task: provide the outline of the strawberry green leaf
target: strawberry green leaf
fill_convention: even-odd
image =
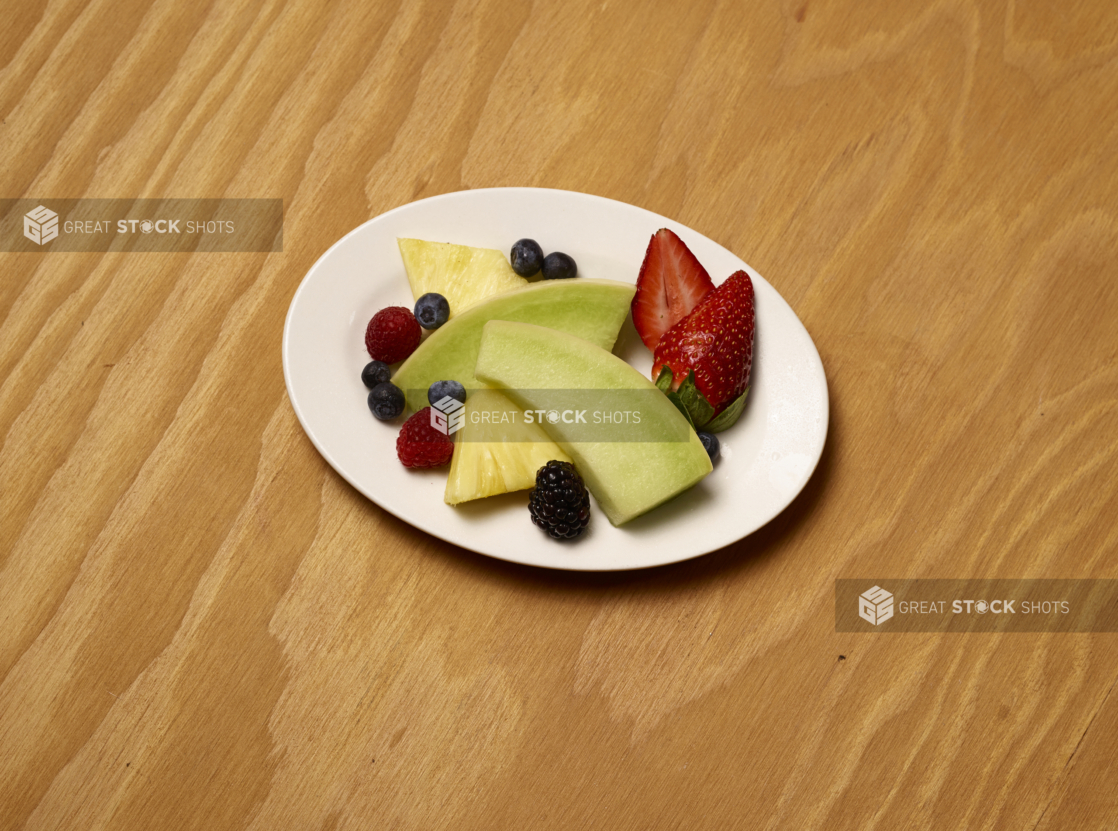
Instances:
[[[656,387],[665,393],[670,392],[673,379],[673,375],[672,371],[669,367],[664,366],[655,381]]]
[[[707,432],[718,433],[730,427],[737,421],[744,409],[749,388],[745,388],[747,389],[722,412],[712,421],[706,427]]]
[[[669,392],[665,395],[681,413],[687,421],[690,426],[695,430],[695,426],[691,416],[677,392]]]
[[[695,384],[695,374],[693,369],[681,384],[676,393],[686,409],[692,424],[697,430],[703,429],[711,421],[715,410]]]

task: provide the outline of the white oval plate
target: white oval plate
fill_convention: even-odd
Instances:
[[[806,329],[776,290],[738,257],[705,237],[669,219],[631,205],[581,193],[533,188],[499,188],[450,193],[404,205],[366,222],[333,245],[309,271],[293,298],[285,324],[283,351],[285,381],[294,410],[313,444],[337,472],[370,500],[415,527],[463,548],[504,560],[550,568],[593,571],[636,569],[680,561],[722,548],[753,532],[781,512],[805,486],[822,453],[828,425],[828,393],[821,359]],[[618,529],[595,507],[589,531],[572,544],[553,541],[529,522],[526,492],[483,499],[454,508],[442,502],[447,470],[409,471],[397,461],[394,444],[400,425],[377,422],[368,409],[360,372],[369,359],[363,343],[367,322],[381,307],[413,303],[396,240],[400,236],[507,250],[518,238],[535,238],[546,252],[563,250],[576,260],[580,275],[634,283],[651,235],[660,227],[672,228],[686,243],[718,284],[739,268],[749,271],[754,283],[757,318],[751,388],[746,409],[736,425],[719,435],[723,449],[712,474],[685,494]],[[628,319],[613,351],[648,376],[652,359]]]

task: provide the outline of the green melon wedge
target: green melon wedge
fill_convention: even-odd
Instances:
[[[474,374],[482,328],[491,319],[530,323],[564,331],[586,339],[607,350],[612,348],[628,312],[636,286],[611,280],[577,278],[572,280],[542,282],[492,297],[464,311],[433,332],[397,370],[391,380],[406,394],[408,406],[416,411],[428,405],[427,390],[434,381],[455,379],[468,390],[480,386]]]
[[[613,525],[619,526],[651,510],[698,483],[713,469],[708,454],[682,414],[645,376],[602,347],[568,333],[530,324],[494,320],[484,325],[475,369],[477,378],[495,387],[524,410],[554,410],[557,390],[586,402],[586,390],[632,391],[636,393],[607,393],[599,397],[608,410],[610,400],[640,401],[640,440],[583,441],[587,428],[576,423],[542,421],[546,433],[573,459],[586,484]],[[623,440],[631,436],[620,427],[610,437]]]

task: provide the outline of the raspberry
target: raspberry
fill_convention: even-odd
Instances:
[[[451,439],[431,425],[431,416],[432,408],[426,407],[412,415],[403,425],[396,442],[398,458],[405,467],[414,468],[425,468],[438,467],[449,463],[453,455],[454,445]]]
[[[544,530],[554,539],[572,539],[582,534],[590,521],[589,495],[581,477],[570,463],[552,460],[538,470],[536,478],[536,486],[529,493],[529,509],[533,523]]]
[[[398,306],[382,309],[373,316],[366,329],[365,343],[370,356],[374,359],[390,365],[406,359],[417,347],[421,339],[421,328],[412,311],[405,307]]]

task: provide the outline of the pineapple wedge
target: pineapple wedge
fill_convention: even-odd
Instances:
[[[495,495],[534,487],[536,472],[550,460],[571,461],[570,457],[549,439],[538,423],[525,423],[525,413],[497,390],[483,388],[471,392],[466,402],[465,423],[455,436],[455,448],[443,501],[451,505]]]
[[[526,286],[529,282],[515,273],[505,255],[497,250],[403,238],[397,239],[414,300],[429,292],[433,292],[443,295],[449,303],[451,317],[491,296]]]

